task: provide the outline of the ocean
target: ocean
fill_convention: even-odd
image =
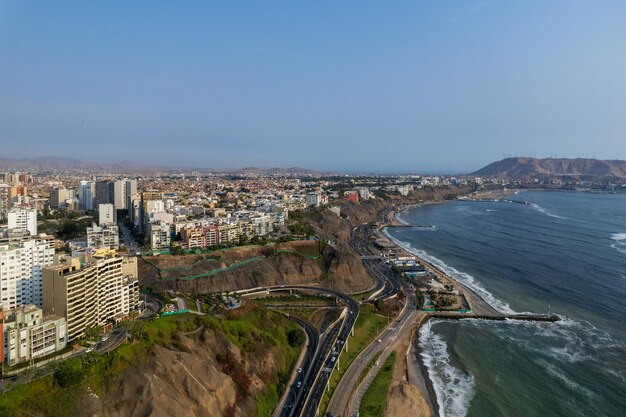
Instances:
[[[400,213],[399,220],[417,227],[388,228],[387,233],[407,248],[471,287],[496,308],[504,312],[556,313],[563,319],[557,323],[470,320],[460,321],[431,320],[420,331],[419,344],[422,357],[437,395],[440,416],[457,417],[609,416],[626,417],[626,195],[554,192],[521,192],[505,198],[526,203],[457,201],[443,204],[424,205]]]

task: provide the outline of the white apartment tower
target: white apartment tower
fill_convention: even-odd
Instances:
[[[113,182],[113,203],[116,209],[126,209],[126,181],[118,180]]]
[[[108,224],[112,224],[117,223],[116,207],[112,204],[99,204],[98,208],[99,218],[99,225]]]
[[[54,261],[54,251],[53,240],[36,238],[4,239],[0,242],[0,307],[6,310],[25,304],[33,304],[40,307],[42,303],[42,268],[52,265]]]
[[[148,226],[149,228],[148,234],[150,238],[150,244],[152,249],[164,249],[169,248],[170,243],[171,239],[171,229],[169,223],[161,220],[156,220],[158,221],[150,222]]]
[[[28,230],[32,236],[37,235],[37,212],[35,209],[23,208],[13,208],[8,214],[8,228],[11,229],[24,230]]]
[[[10,189],[9,185],[0,183],[0,220],[5,218],[9,210],[10,204],[9,194],[9,189]]]

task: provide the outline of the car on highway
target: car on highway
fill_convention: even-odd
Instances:
[[[300,382],[299,380],[296,385],[297,388],[300,388],[302,384],[301,380]]]
[[[104,336],[101,338],[101,342],[106,342],[108,340],[108,336]]]
[[[334,355],[331,359],[331,362],[335,363],[334,362],[336,361],[336,357]]]
[[[303,372],[302,371],[302,368],[298,368],[297,371],[299,373]]]

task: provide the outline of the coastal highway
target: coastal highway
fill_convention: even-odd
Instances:
[[[331,415],[344,416],[350,415],[351,409],[352,397],[361,376],[375,356],[389,347],[399,340],[399,335],[411,329],[413,324],[417,318],[416,301],[413,290],[410,285],[395,274],[391,270],[387,265],[378,261],[388,268],[389,272],[385,271],[385,276],[398,288],[405,294],[406,301],[402,310],[396,319],[379,334],[377,338],[373,341],[362,351],[358,355],[344,374],[336,388],[330,401],[327,410]]]
[[[302,412],[300,415],[304,417],[312,417],[316,415],[319,404],[328,383],[334,367],[338,365],[340,353],[343,349],[358,316],[358,305],[351,297],[346,297],[345,301],[348,308],[346,318],[343,322],[335,340],[329,353],[322,357],[322,365],[318,372],[317,377],[313,380],[313,384]]]
[[[310,375],[315,358],[319,346],[320,338],[319,332],[311,324],[292,315],[288,315],[288,318],[300,326],[305,332],[307,336],[308,342],[305,355],[296,372],[295,377],[292,377],[291,383],[278,405],[279,412],[274,414],[280,417],[287,417],[291,415],[291,411],[300,403],[300,399],[304,391],[302,384]],[[300,388],[298,385],[300,382]]]
[[[285,417],[312,417],[316,415],[320,400],[323,394],[333,369],[337,364],[339,354],[343,348],[358,316],[359,306],[351,297],[339,291],[321,287],[301,285],[282,285],[278,286],[254,289],[254,292],[239,292],[243,296],[257,295],[264,292],[291,291],[313,291],[334,296],[342,300],[346,308],[344,317],[337,324],[326,330],[319,342],[311,363],[310,369],[303,370],[301,379],[295,380],[295,390],[300,392],[293,396],[294,385],[287,392],[283,408],[278,415]]]
[[[362,258],[362,263],[367,271],[376,281],[383,288],[382,292],[370,301],[374,301],[378,299],[387,299],[395,296],[402,291],[402,279],[395,274],[387,264],[379,257],[373,256],[367,247],[367,243],[371,238],[371,230],[367,224],[363,224],[354,228],[350,243],[351,248]]]
[[[373,359],[380,353],[391,347],[399,339],[398,335],[410,329],[417,318],[416,301],[413,287],[392,271],[382,258],[372,257],[367,245],[371,231],[368,225],[364,224],[353,229],[353,234],[350,241],[351,248],[361,256],[364,267],[378,281],[384,283],[384,290],[375,298],[384,299],[396,296],[402,292],[405,296],[405,303],[402,310],[396,319],[379,334],[377,338],[368,345],[355,359],[342,377],[334,391],[327,409],[327,415],[348,416],[355,401],[354,394],[361,376]]]
[[[99,342],[99,343],[95,350],[100,353],[107,353],[117,348],[126,341],[126,329],[115,329],[109,334],[105,336],[107,340]]]
[[[284,415],[288,417],[298,417],[304,415],[303,413],[307,401],[312,394],[312,390],[317,376],[324,365],[326,356],[335,340],[342,324],[338,321],[328,329],[321,338],[319,345],[314,357],[309,371],[301,381],[301,390],[292,408]]]
[[[393,273],[389,267],[382,263],[390,271],[384,275],[392,282],[395,288],[399,288],[405,295],[405,304],[397,318],[378,335],[376,339],[364,348],[350,365],[337,385],[328,405],[327,412],[334,416],[347,416],[358,411],[351,409],[355,400],[355,391],[360,378],[374,358],[383,351],[391,349],[405,332],[410,331],[419,313],[416,308],[415,297],[411,296],[413,290],[409,284]]]
[[[363,256],[370,255],[366,247],[365,241],[362,235],[367,229],[365,225],[359,225],[361,226],[354,227],[352,233],[349,245],[355,253],[363,258]],[[373,293],[378,293],[378,296],[373,299],[384,298],[389,295],[390,290],[386,285],[386,280],[378,275],[368,271],[374,279],[376,283]],[[368,268],[364,261],[364,267]]]

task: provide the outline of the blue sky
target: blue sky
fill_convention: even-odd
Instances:
[[[0,156],[25,157],[53,155],[111,162],[134,161],[148,165],[229,168],[247,166],[291,166],[352,171],[467,172],[507,155],[522,155],[615,158],[626,158],[626,2],[620,1],[357,1],[246,1],[130,2],[0,1]]]

